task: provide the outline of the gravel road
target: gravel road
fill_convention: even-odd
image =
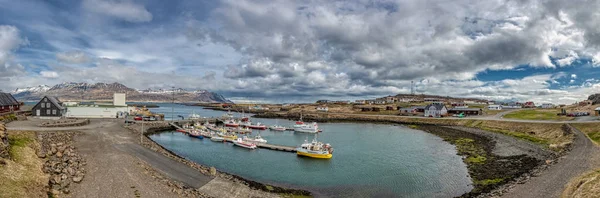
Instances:
[[[600,152],[599,148],[594,145],[584,134],[576,129],[574,129],[575,135],[574,143],[571,151],[563,157],[555,164],[551,166],[546,170],[542,172],[539,176],[530,178],[530,180],[523,184],[516,185],[512,190],[504,194],[503,197],[512,198],[537,197],[543,197],[547,198],[554,197],[559,197],[565,186],[571,179],[589,170],[596,165],[593,158],[598,156]]]

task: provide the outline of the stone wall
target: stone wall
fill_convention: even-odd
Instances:
[[[8,149],[8,137],[5,127],[4,123],[0,122],[0,158],[8,158],[9,154]]]
[[[70,127],[81,126],[86,125],[90,123],[90,120],[88,119],[62,119],[60,120],[45,122],[37,126],[44,127]]]

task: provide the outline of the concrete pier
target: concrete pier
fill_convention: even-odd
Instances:
[[[254,143],[258,146],[256,147],[262,148],[280,151],[291,152],[295,152],[297,151],[295,147],[281,145],[277,145],[264,143]],[[183,128],[172,122],[169,124],[171,125],[178,129],[183,129]],[[233,142],[233,140],[227,139],[224,140],[228,142]],[[207,138],[213,138],[209,135],[202,135],[205,136]]]

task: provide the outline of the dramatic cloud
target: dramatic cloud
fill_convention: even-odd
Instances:
[[[73,52],[68,52],[58,53],[56,56],[57,60],[61,62],[67,63],[71,63],[76,64],[85,63],[89,61],[89,57],[83,52],[79,51],[71,51]]]
[[[528,100],[561,103],[568,103],[583,99],[585,95],[600,91],[596,72],[600,62],[600,21],[597,12],[600,8],[600,2],[581,0],[472,1],[468,0],[344,1],[285,1],[273,0],[251,1],[244,0],[190,1],[85,0],[79,5],[63,3],[59,6],[39,1],[14,1],[0,0],[0,10],[6,17],[0,18],[0,35],[0,80],[13,79],[10,84],[3,83],[0,88],[7,89],[39,83],[56,83],[60,81],[119,82],[137,88],[174,86],[193,89],[210,89],[241,100],[290,100],[311,101],[317,98],[344,99],[361,99],[410,92],[412,80],[418,93],[485,98],[497,100]]]
[[[51,71],[41,71],[40,74],[42,77],[47,78],[58,78],[59,76],[57,72]]]
[[[87,10],[96,13],[114,17],[127,21],[132,22],[146,22],[151,21],[153,17],[151,13],[142,5],[136,4],[127,0],[123,1],[115,0],[84,0],[83,6]]]
[[[12,26],[0,25],[0,84],[4,84],[11,79],[10,78],[24,73],[24,68],[21,64],[13,63],[13,52],[19,47],[23,45],[27,44],[27,40],[20,37],[19,31],[16,27]]]

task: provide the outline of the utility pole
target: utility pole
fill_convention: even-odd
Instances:
[[[414,95],[414,90],[415,92],[414,87],[414,81],[411,81],[411,95]]]
[[[143,144],[143,140],[144,126],[144,121],[142,117],[141,133],[140,134],[140,143]]]
[[[172,90],[172,118],[171,120],[173,123],[174,119],[174,98],[175,92],[175,88],[173,85]]]

